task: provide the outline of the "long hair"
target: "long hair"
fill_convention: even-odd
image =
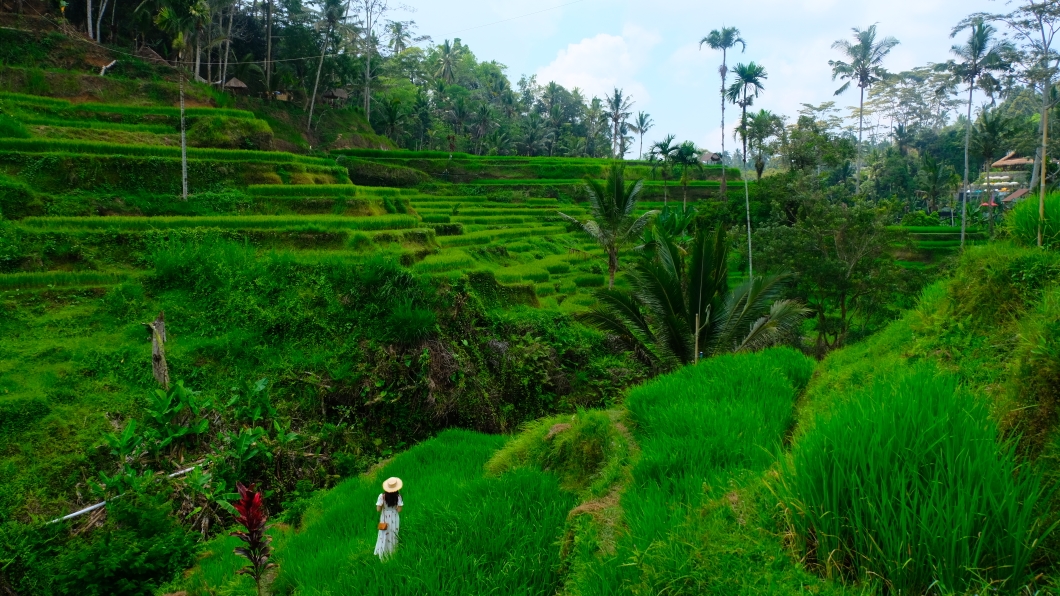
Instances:
[[[400,493],[398,492],[384,492],[383,497],[385,504],[389,507],[396,507],[399,501]]]

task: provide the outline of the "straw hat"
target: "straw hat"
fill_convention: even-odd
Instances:
[[[396,477],[392,477],[384,481],[382,486],[383,486],[384,491],[389,493],[398,492],[402,488],[403,484],[402,480]]]

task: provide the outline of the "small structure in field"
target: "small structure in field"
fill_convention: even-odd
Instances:
[[[336,88],[334,89],[330,89],[323,94],[323,99],[333,106],[342,105],[349,99],[349,93],[344,89]]]
[[[247,85],[236,77],[232,77],[232,78],[224,84],[224,89],[231,91],[234,93],[241,94],[246,93],[248,89]]]

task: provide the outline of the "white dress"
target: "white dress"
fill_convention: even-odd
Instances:
[[[387,529],[378,531],[377,541],[375,547],[374,554],[384,559],[392,554],[397,548],[400,523],[399,514],[396,507],[391,507],[387,506],[384,500],[384,495],[380,494],[377,500],[376,506],[383,508],[380,514],[380,522],[385,522],[387,525]],[[403,500],[399,493],[397,507],[403,506]]]

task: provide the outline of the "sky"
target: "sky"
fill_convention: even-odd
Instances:
[[[627,0],[403,0],[411,11],[397,10],[393,18],[415,20],[420,34],[430,35],[435,43],[459,37],[480,60],[503,63],[513,84],[524,74],[536,74],[541,85],[553,80],[568,88],[579,87],[588,95],[604,96],[617,86],[633,96],[635,111],[649,112],[656,125],[645,137],[645,142],[671,134],[716,152],[720,145],[720,52],[699,48],[699,41],[711,31],[726,26],[736,26],[747,43],[746,53],[729,53],[729,63],[754,61],[764,66],[768,74],[764,92],[754,105],[794,118],[803,103],[817,104],[835,99],[839,108],[858,104],[856,88],[836,98],[834,92],[842,83],[832,81],[828,60],[842,58],[831,46],[837,39],[852,37],[851,29],[877,23],[880,36],[894,36],[901,42],[886,59],[885,66],[893,72],[950,59],[950,47],[963,39],[951,39],[950,30],[966,15],[978,11],[1001,12],[1007,7],[1000,0],[764,0],[726,3],[704,0],[670,0],[664,3]],[[727,150],[731,151],[735,106],[726,107]]]

